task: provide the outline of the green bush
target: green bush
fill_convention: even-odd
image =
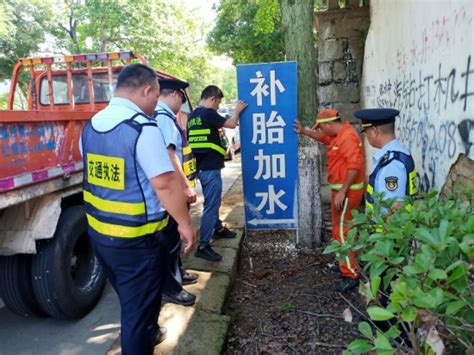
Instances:
[[[364,353],[374,350],[379,354],[394,354],[396,349],[417,354],[441,353],[447,339],[460,343],[467,349],[471,347],[474,336],[474,219],[471,192],[465,192],[466,199],[459,199],[455,195],[440,201],[436,192],[430,192],[414,202],[411,209],[404,208],[390,213],[385,213],[393,201],[386,201],[375,207],[370,215],[354,211],[354,218],[347,242],[343,244],[333,241],[323,253],[336,253],[338,260],[343,261],[350,250],[357,252],[361,271],[361,283],[359,291],[365,298],[369,306],[367,312],[371,320],[359,323],[359,330],[365,339],[356,339],[350,343],[345,353]],[[382,331],[371,321],[391,320],[392,325],[388,331]],[[411,344],[407,344],[399,335],[403,331],[408,337]]]

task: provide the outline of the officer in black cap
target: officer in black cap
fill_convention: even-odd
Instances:
[[[399,111],[391,108],[376,108],[357,111],[354,115],[362,121],[362,129],[370,145],[379,149],[373,156],[373,164],[374,168],[369,178],[366,195],[366,208],[372,209],[375,202],[374,197],[374,193],[378,194],[383,193],[383,199],[396,199],[392,208],[399,208],[403,206],[403,196],[412,196],[416,194],[416,174],[414,162],[409,150],[396,139],[395,134],[395,118],[399,115]]]
[[[196,193],[194,189],[196,177],[196,166],[195,159],[190,148],[185,134],[178,122],[177,117],[182,105],[187,102],[185,89],[190,85],[186,82],[171,78],[159,79],[160,87],[160,94],[156,108],[154,117],[160,130],[162,131],[167,151],[176,173],[179,175],[179,179],[188,204],[196,202]],[[162,298],[163,302],[169,302],[191,307],[195,302],[196,296],[183,289],[182,285],[197,282],[198,275],[193,273],[188,273],[183,269],[180,255],[181,249],[180,235],[178,230],[178,226],[171,217],[167,227],[164,231],[169,247],[169,254],[168,269],[163,288],[163,294]]]

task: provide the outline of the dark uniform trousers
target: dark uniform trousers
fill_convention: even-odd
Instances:
[[[168,270],[165,276],[165,279],[163,287],[163,292],[170,295],[178,293],[183,289],[182,284],[182,278],[184,271],[180,255],[181,251],[181,242],[177,223],[170,215],[167,227],[163,231],[163,233],[166,237],[168,248],[168,258],[169,262],[168,266]]]
[[[107,276],[119,297],[121,306],[121,346],[123,355],[144,355],[153,354],[154,341],[159,332],[158,323],[161,301],[162,287],[169,261],[168,256],[169,245],[166,236],[161,231],[148,236],[127,239],[121,238],[119,247],[97,242],[97,237],[91,239],[95,253]]]

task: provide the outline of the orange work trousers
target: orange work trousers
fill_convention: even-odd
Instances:
[[[362,201],[364,190],[360,189],[361,190],[349,190],[346,196],[342,210],[338,210],[334,205],[334,200],[338,190],[331,190],[331,203],[332,225],[332,235],[333,239],[341,243],[345,242],[347,238],[347,234],[350,228],[347,223],[353,219],[351,211],[358,208]],[[355,261],[356,254],[354,252],[350,252],[349,256],[346,257],[344,263],[339,262],[339,268],[343,277],[353,278],[354,279],[359,277],[359,268]]]

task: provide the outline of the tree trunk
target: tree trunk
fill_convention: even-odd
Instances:
[[[313,26],[314,0],[279,0],[282,13],[282,27],[284,31],[287,60],[296,60],[298,64],[298,112],[300,120],[307,126],[313,126],[314,118],[318,108],[316,85],[316,61]],[[321,234],[322,218],[320,188],[320,154],[318,144],[313,139],[301,139],[298,153],[299,167],[298,209],[299,229],[297,235],[297,242],[298,246],[313,248],[321,243]]]

